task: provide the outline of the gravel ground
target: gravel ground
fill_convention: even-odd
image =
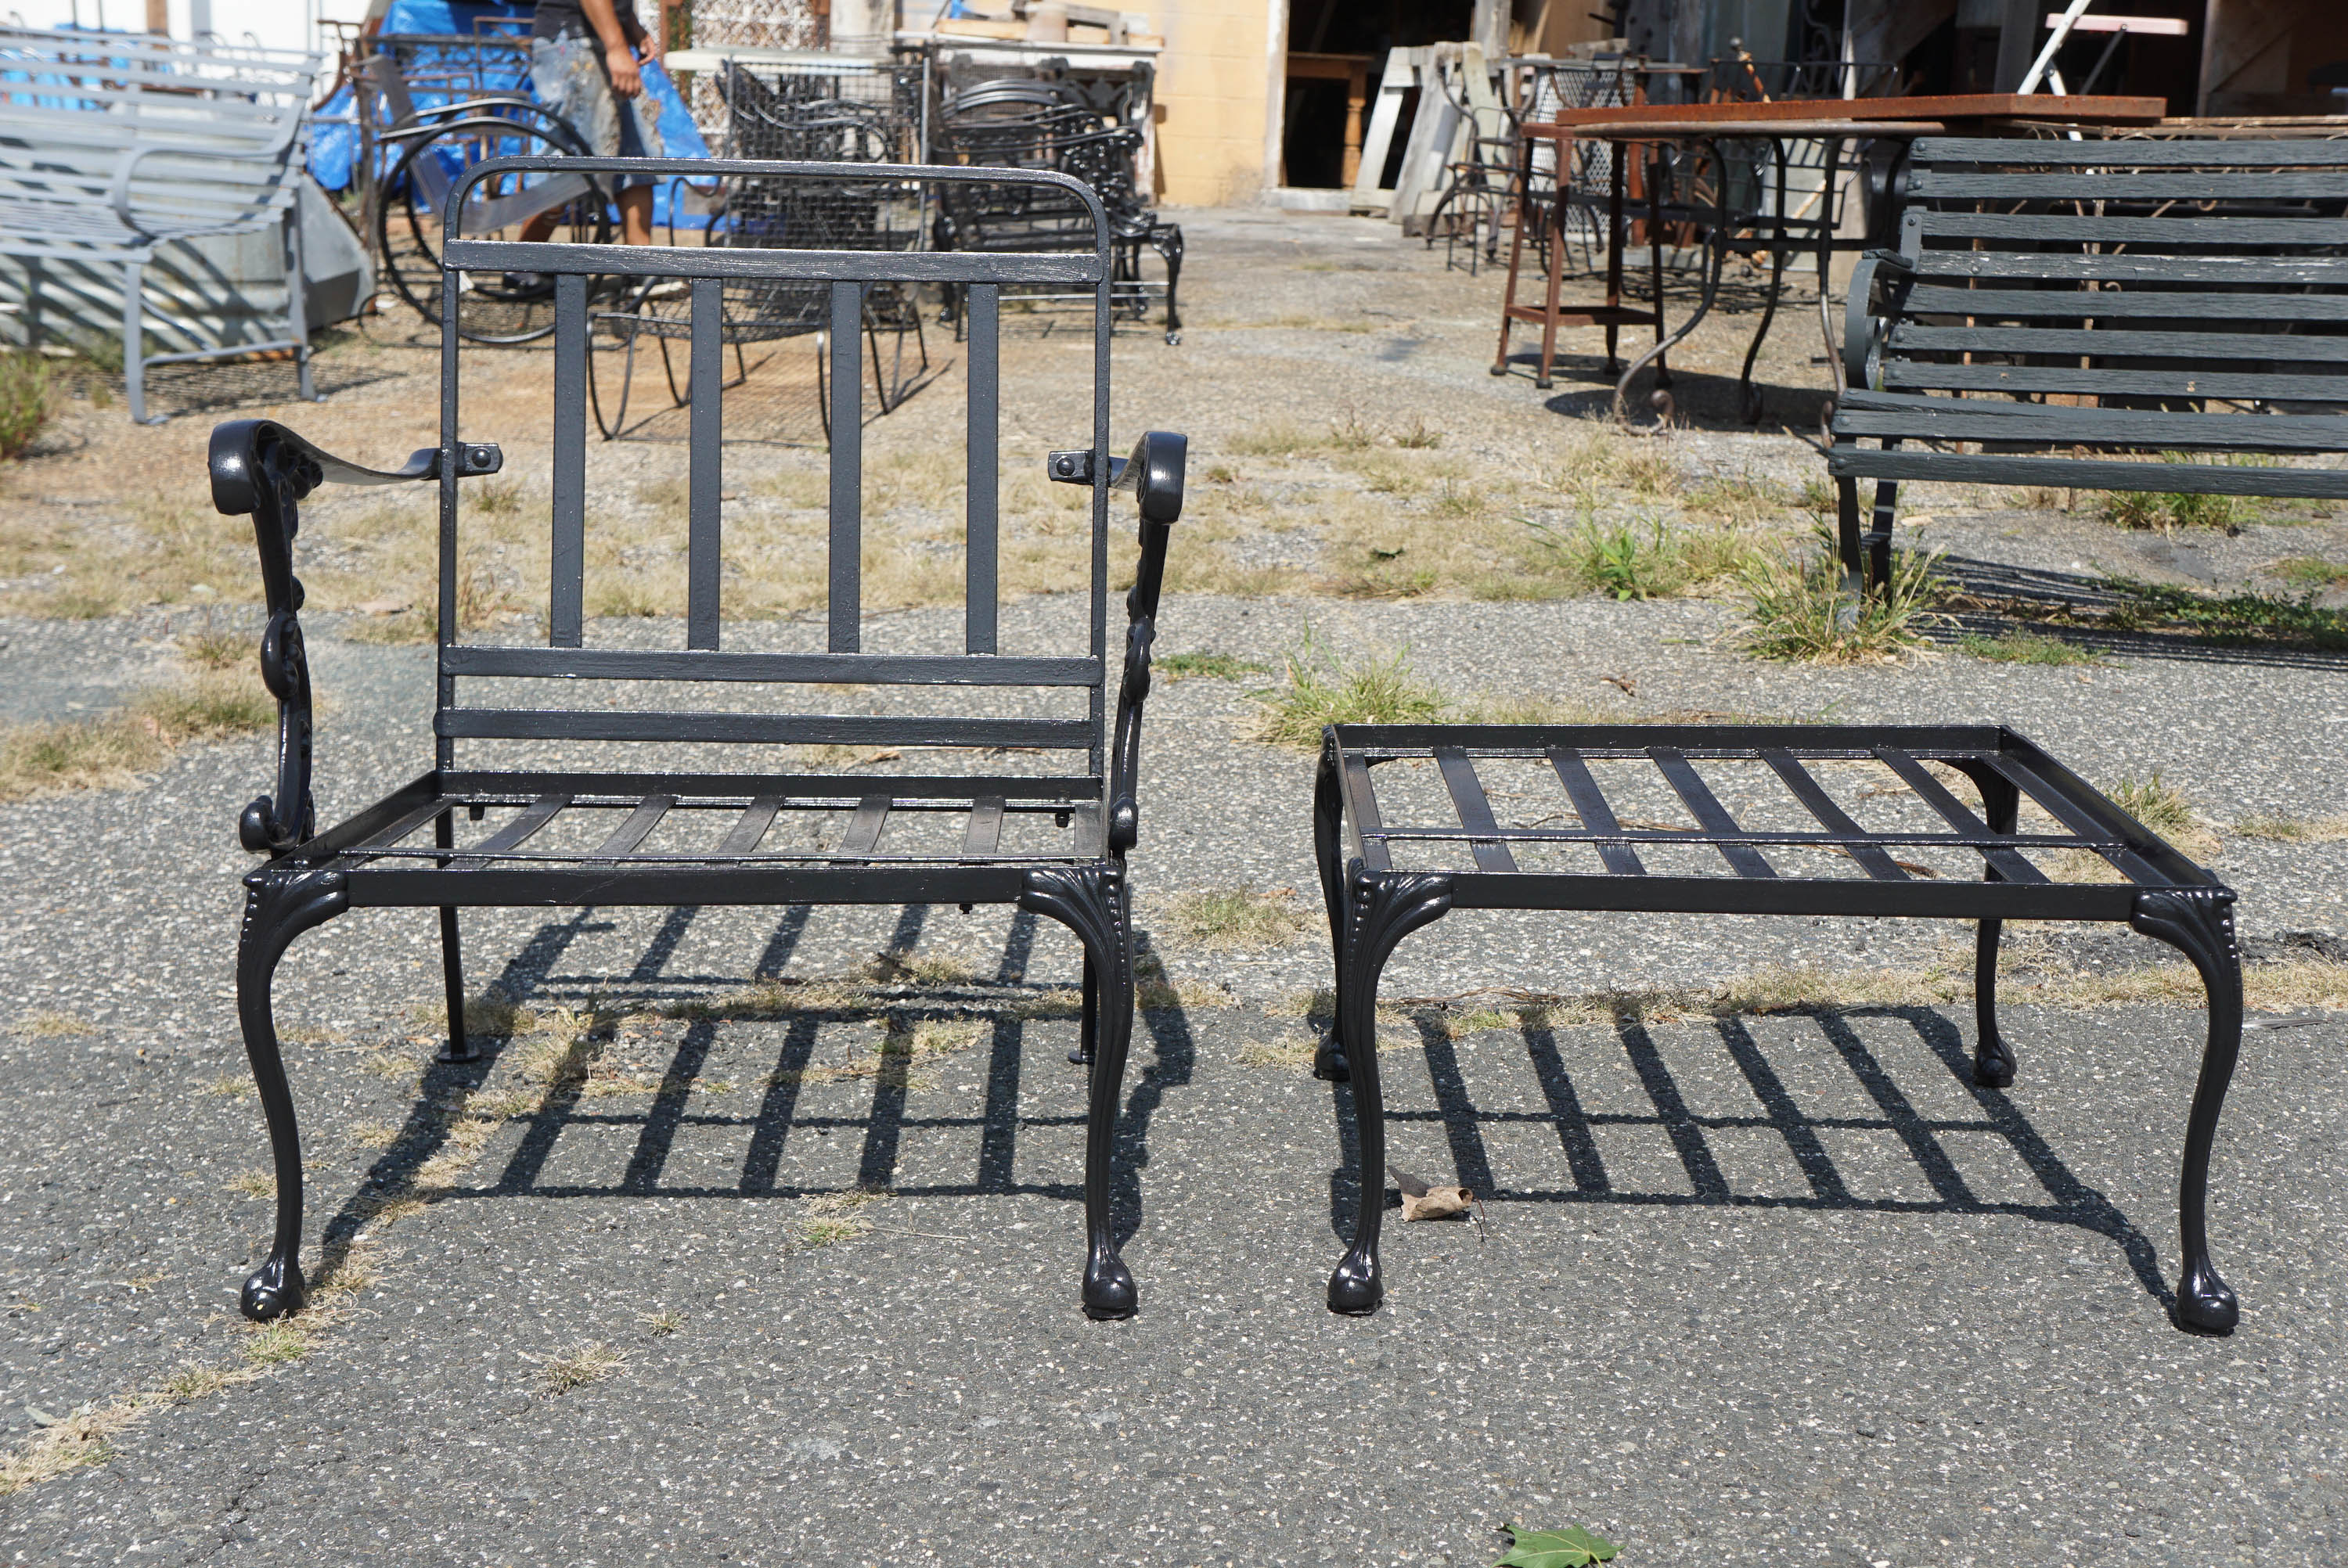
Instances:
[[[1487,1224],[1390,1225],[1388,1307],[1368,1321],[1331,1317],[1321,1296],[1353,1201],[1350,1104],[1295,1061],[1327,954],[1315,935],[1239,953],[1185,946],[1170,916],[1181,895],[1242,885],[1311,891],[1308,758],[1248,741],[1252,680],[1165,684],[1147,727],[1140,925],[1178,989],[1136,1031],[1117,1204],[1141,1315],[1096,1326],[1076,1311],[1083,1084],[1066,1061],[1074,940],[998,910],[510,912],[467,917],[474,981],[539,1009],[594,1005],[612,1017],[610,1093],[535,1096],[458,1157],[448,1106],[519,1081],[521,1041],[475,1068],[428,1067],[438,975],[433,923],[417,912],[355,912],[302,940],[280,977],[311,1185],[309,1236],[361,1235],[375,1274],[294,1357],[236,1387],[150,1404],[96,1462],[0,1500],[0,1554],[17,1562],[818,1563],[1485,1563],[1503,1522],[1584,1523],[1624,1545],[1625,1564],[2348,1563],[2341,1289],[2344,1019],[2275,1020],[2250,1033],[2212,1177],[2215,1251],[2246,1310],[2231,1339],[2188,1338],[2167,1324],[2176,1148],[2198,1059],[2198,1010],[2152,1006],[2013,1009],[2022,1077],[2006,1093],[1969,1085],[1970,1008],[1908,1005],[1715,1018],[1696,1009],[1592,1023],[1422,1010],[1385,1026],[1395,1163],[1487,1196]],[[1,982],[0,1082],[21,1111],[0,1128],[0,1432],[21,1451],[52,1419],[255,1354],[233,1294],[265,1246],[270,1206],[247,1188],[267,1157],[232,1016],[237,806],[265,784],[267,742],[188,748],[147,787],[0,805],[0,937],[21,954]],[[2253,945],[2342,928],[2348,844],[2281,845],[2231,831],[2245,816],[2337,812],[2348,671],[2137,656],[2082,669],[1932,657],[1893,668],[1788,671],[1740,658],[1715,602],[1455,604],[1179,595],[1161,615],[1161,648],[1274,663],[1306,635],[1344,654],[1396,650],[1445,692],[1861,720],[2002,720],[2102,782],[2161,774],[2204,819]],[[1492,294],[1365,224],[1189,214],[1200,323],[1179,351],[1120,340],[1120,405],[1205,434],[1243,427],[1271,376],[1330,375],[1382,419],[1437,400],[1505,461],[1577,405],[1480,373]],[[1908,923],[1473,915],[1413,937],[1388,968],[1388,996],[1721,985],[1775,963],[1847,970],[1928,961],[1963,932]],[[428,652],[349,641],[314,617],[323,817],[339,816],[422,766]],[[63,718],[169,672],[168,644],[209,612],[160,607],[111,621],[0,623],[0,717]],[[1965,553],[2054,569],[2137,543],[2079,516],[2034,527],[1959,508]],[[889,948],[945,967],[778,1016],[732,1008],[749,976],[846,977]],[[1815,466],[1787,439],[1698,427],[1671,438],[1687,464]],[[1364,309],[1402,312],[1390,333],[1228,327],[1343,291]],[[943,1031],[910,1075],[870,1072],[875,1024]],[[67,494],[118,438],[92,425],[26,487]],[[2090,969],[2155,959],[2139,938],[2094,931],[2058,950]],[[928,610],[875,619],[876,643],[943,646],[955,619]],[[1684,355],[1683,405],[1704,414],[1707,368],[1742,350],[1732,332]],[[617,1356],[607,1375],[563,1388],[565,1358],[593,1344]],[[433,1165],[436,1202],[360,1225]],[[1006,646],[1067,608],[1041,599],[1006,611]],[[360,422],[390,379],[346,390],[323,414]],[[2267,558],[2233,538],[2204,551],[2236,580]],[[1807,384],[1809,338],[1783,334],[1780,384]],[[822,1194],[889,1190],[823,1230]],[[192,418],[150,437],[195,450]]]

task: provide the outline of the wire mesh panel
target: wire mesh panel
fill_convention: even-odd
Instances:
[[[950,101],[937,133],[939,161],[959,165],[1058,172],[1083,181],[1098,197],[1110,220],[1113,311],[1120,319],[1143,320],[1159,297],[1165,301],[1167,340],[1179,342],[1179,320],[1176,300],[1183,250],[1182,231],[1147,207],[1138,190],[1137,164],[1142,137],[1129,127],[1110,124],[1056,84],[998,81],[981,85]],[[944,187],[935,229],[938,250],[1017,252],[1064,250],[1070,234],[1092,222],[1084,205],[1061,188],[975,182]],[[1025,309],[1090,302],[1091,295],[1043,289],[1018,292],[1015,296]],[[1157,252],[1164,268],[1163,281],[1144,278],[1141,259],[1144,249]]]
[[[714,74],[727,107],[726,157],[740,159],[866,164],[906,162],[919,140],[920,68],[844,60],[750,66],[729,60]],[[730,439],[813,443],[829,437],[831,308],[828,285],[768,278],[726,279],[722,284],[721,342],[726,354]],[[728,180],[717,194],[721,208],[702,238],[707,247],[910,252],[923,245],[925,194],[920,184],[882,178],[867,182],[751,176]],[[682,356],[693,332],[687,292],[675,280],[647,279],[595,315],[592,401],[605,438],[684,439],[691,425]],[[864,291],[860,328],[878,413],[888,413],[915,388],[929,367],[915,284],[882,281]]]

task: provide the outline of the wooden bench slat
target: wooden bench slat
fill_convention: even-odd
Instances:
[[[1854,445],[1835,446],[1828,456],[1829,473],[1838,477],[1938,479],[1949,482],[2106,490],[2255,496],[2280,498],[2348,499],[2348,470],[2101,460],[2047,456],[1958,455],[1916,448],[1884,451]]]
[[[2023,366],[1992,363],[1962,364],[1892,357],[1881,364],[1881,379],[1885,389],[1921,389],[2206,398],[2215,400],[2289,400],[2326,401],[2340,398],[2348,387],[2348,376],[2279,375],[2248,372],[2204,372],[2198,370],[2113,370],[2060,365]]]
[[[2329,166],[2348,165],[2348,142],[2305,139],[2061,140],[2013,138],[1926,137],[1913,141],[1911,158],[1917,165],[1932,167],[1984,164],[2082,166],[2106,169],[2195,165],[2264,167],[2294,162]]]
[[[1937,397],[1920,395],[1874,395],[1881,402],[1848,398],[1837,409],[1832,427],[1838,435],[1990,441],[2019,440],[2063,445],[2138,446],[2147,448],[2211,447],[2225,451],[2329,453],[2348,449],[2348,419],[2340,416],[2186,414]]]
[[[1546,753],[1583,825],[1599,834],[1618,834],[1622,826],[1580,753],[1572,748],[1551,746]],[[1596,846],[1602,863],[1610,873],[1624,876],[1645,876],[1645,866],[1627,843],[1601,843]]]
[[[2234,169],[2216,172],[2184,169],[2158,171],[2084,168],[2054,173],[2041,170],[2005,171],[1943,167],[1914,168],[1908,188],[1912,198],[1929,200],[2225,202],[2234,200],[2337,200],[2342,171],[2336,166],[2307,170]]]
[[[2348,363],[2348,335],[2323,336],[2298,333],[2196,333],[1988,326],[1953,327],[1921,325],[1902,319],[1892,329],[1889,343],[1893,352],[1931,351],[1951,353],[2030,354],[2093,356],[2096,358],[2143,357],[2324,363]]]
[[[1902,220],[1928,238],[2070,241],[2104,244],[2136,243],[2234,248],[2248,245],[2334,247],[2348,243],[2348,220],[2309,218],[2148,218],[2119,216],[1912,211]]]
[[[1471,762],[1461,747],[1435,747],[1434,756],[1462,825],[1471,835],[1470,847],[1479,872],[1510,873],[1519,869],[1510,851],[1498,839],[1499,829],[1487,796]]]
[[[2334,256],[2238,256],[2172,255],[2141,251],[2097,252],[2022,251],[2008,251],[1926,248],[1913,258],[1919,277],[2089,280],[2168,283],[2233,282],[2275,284],[2348,284],[2348,258]]]
[[[2348,322],[2348,294],[2312,294],[2273,289],[2231,292],[2128,289],[2091,291],[2078,288],[2057,290],[1972,289],[1935,284],[1918,284],[1902,302],[1906,313],[2027,318],[2070,317],[2106,319],[2159,318]]]

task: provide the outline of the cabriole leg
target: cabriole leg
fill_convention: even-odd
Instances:
[[[1337,1033],[1347,1065],[1354,1104],[1359,1169],[1356,1223],[1353,1242],[1332,1276],[1328,1287],[1329,1307],[1334,1312],[1364,1316],[1376,1310],[1384,1295],[1377,1252],[1384,1209],[1385,1162],[1382,1093],[1375,1054],[1375,994],[1382,966],[1403,936],[1438,918],[1450,908],[1451,878],[1421,873],[1369,874],[1354,863],[1347,907],[1347,937],[1337,998]]]
[[[1342,992],[1344,974],[1344,943],[1347,926],[1343,868],[1339,849],[1343,806],[1334,737],[1325,735],[1315,787],[1314,814],[1315,853],[1330,934],[1333,963],[1333,998]],[[1342,1042],[1334,1024],[1316,1050],[1313,1070],[1315,1077],[1336,1083],[1347,1081],[1348,1068]]]
[[[1112,1226],[1110,1181],[1124,1066],[1132,1027],[1134,997],[1132,946],[1122,865],[1031,870],[1019,907],[1057,919],[1076,932],[1085,946],[1094,999],[1086,1011],[1095,1037],[1087,1121],[1085,1191],[1087,1255],[1080,1297],[1085,1313],[1097,1320],[1130,1317],[1138,1307],[1138,1295],[1132,1277],[1117,1255]]]
[[[2194,964],[2206,988],[2209,1020],[2205,1053],[2188,1121],[2179,1189],[2180,1276],[2177,1289],[2176,1318],[2181,1327],[2216,1334],[2230,1333],[2240,1318],[2237,1296],[2216,1272],[2209,1257],[2206,1220],[2206,1181],[2218,1122],[2240,1050],[2243,1000],[2232,914],[2233,893],[2221,888],[2188,888],[2139,893],[2130,922],[2135,929],[2177,947]]]
[[[246,1280],[240,1307],[248,1318],[264,1322],[301,1307],[307,1293],[298,1262],[303,1205],[303,1179],[298,1127],[274,1025],[271,992],[276,965],[294,938],[348,907],[345,881],[339,872],[308,871],[280,875],[258,874],[248,880],[248,899],[236,964],[239,1014],[247,1053],[269,1132],[276,1182],[276,1226],[270,1254],[263,1266]]]
[[[1985,919],[1978,924],[1975,969],[1976,1039],[1974,1081],[1979,1086],[2003,1089],[2013,1083],[2017,1062],[2011,1046],[2003,1036],[1997,1021],[1996,994],[2002,920]],[[2019,789],[2003,776],[1985,768],[1966,770],[1982,794],[1985,824],[1997,834],[2013,834],[2018,819]],[[1984,879],[2001,880],[1994,866],[1984,866]]]
[[[1067,1059],[1072,1064],[1087,1065],[1095,1061],[1097,1040],[1098,974],[1095,960],[1088,947],[1082,967],[1082,998],[1079,1044],[1068,1053]]]

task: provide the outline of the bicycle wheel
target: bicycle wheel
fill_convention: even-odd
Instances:
[[[584,157],[584,146],[562,121],[545,111],[511,107],[445,121],[417,132],[394,168],[377,208],[377,243],[383,269],[398,295],[435,325],[440,323],[444,279],[438,248],[446,197],[472,167],[492,157]],[[587,175],[557,171],[501,172],[468,188],[459,231],[468,238],[519,238],[534,219],[554,242],[608,243],[613,232],[604,194]],[[552,287],[531,274],[469,272],[460,275],[457,327],[461,337],[488,343],[517,343],[543,337],[554,328]]]

